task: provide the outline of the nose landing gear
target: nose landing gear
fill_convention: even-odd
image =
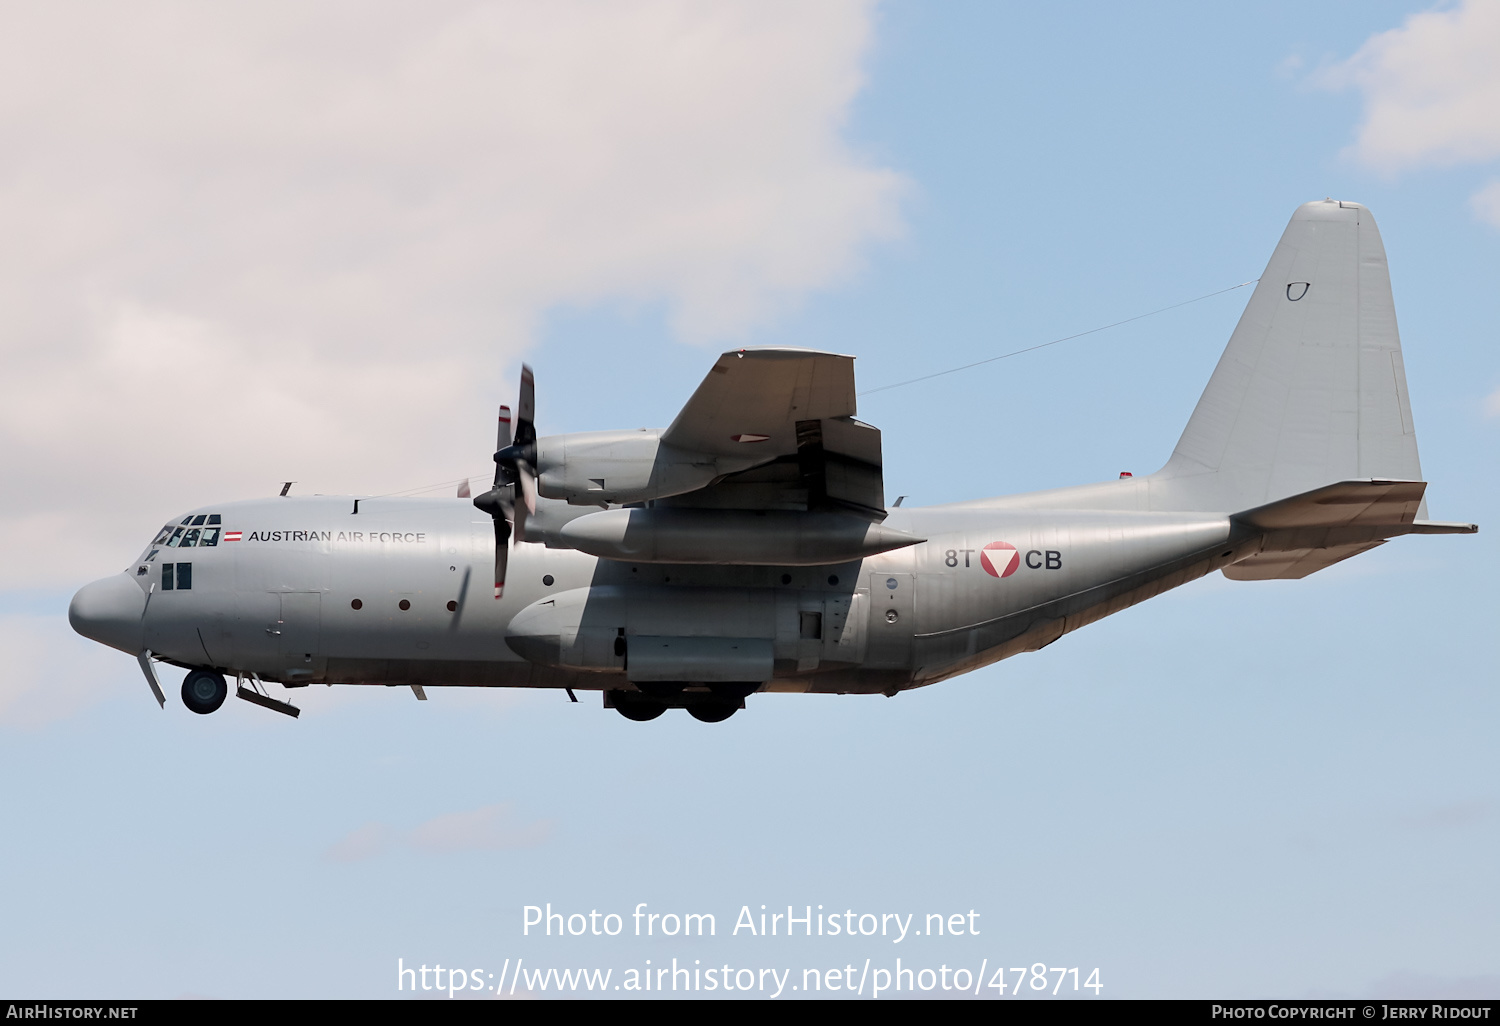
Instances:
[[[228,694],[227,684],[224,677],[216,672],[201,669],[191,671],[184,680],[181,691],[182,701],[187,708],[197,714],[205,715],[213,712],[220,708]]]
[[[227,682],[221,673],[205,669],[196,669],[189,672],[184,680],[181,691],[182,701],[189,710],[200,715],[206,715],[219,709],[226,699],[228,692]],[[265,693],[264,685],[253,674],[248,677],[251,687],[245,687],[242,678],[236,689],[237,697],[295,718],[300,715],[300,709],[287,702],[274,699]]]

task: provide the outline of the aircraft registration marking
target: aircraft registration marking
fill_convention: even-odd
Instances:
[[[1020,554],[1014,545],[1006,542],[991,542],[981,552],[981,564],[986,573],[998,578],[1008,577],[1016,572],[1020,564]]]
[[[1028,569],[1060,570],[1062,566],[1062,553],[1058,550],[1029,550],[1023,555],[1013,544],[1006,542],[991,542],[980,551],[980,565],[987,574],[1000,580],[1015,574],[1023,563]],[[944,553],[944,565],[957,568],[961,557],[964,568],[971,568],[974,549],[947,549]]]

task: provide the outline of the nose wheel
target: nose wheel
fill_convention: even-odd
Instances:
[[[195,713],[205,715],[213,712],[220,708],[227,696],[227,684],[224,677],[216,672],[205,670],[193,670],[185,677],[181,691],[182,701],[187,708]]]

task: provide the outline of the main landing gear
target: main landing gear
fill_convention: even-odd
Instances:
[[[195,713],[205,715],[213,712],[221,707],[228,694],[227,684],[223,675],[213,671],[198,669],[190,672],[183,681],[181,692],[182,701],[187,708]]]
[[[674,682],[637,682],[635,691],[617,690],[606,691],[604,696],[605,706],[615,708],[623,717],[638,722],[653,720],[670,708],[684,708],[693,718],[706,723],[723,722],[744,706],[744,699],[759,688],[759,683],[718,682],[695,686]]]

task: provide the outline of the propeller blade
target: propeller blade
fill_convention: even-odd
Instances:
[[[534,374],[529,365],[522,364],[520,391],[515,428],[514,443],[519,446],[525,446],[535,441],[536,435],[534,426],[535,404],[535,389]]]
[[[472,498],[469,479],[464,479],[457,488],[457,498]]]
[[[505,584],[508,562],[509,544],[511,533],[510,523],[502,517],[497,516],[494,520],[495,540],[495,589],[494,596],[497,600],[502,598]]]
[[[512,499],[511,519],[515,527],[515,540],[525,541],[525,523],[528,516],[536,512],[536,490],[534,477],[526,464],[520,463],[517,468],[518,472],[518,482],[517,487],[520,493],[519,502]]]
[[[514,419],[510,406],[499,407],[494,485],[489,491],[473,499],[474,506],[492,516],[495,533],[495,598],[500,599],[503,595],[511,542],[524,540],[525,518],[536,510],[534,399],[534,376],[529,366],[523,365],[519,401]]]
[[[509,466],[500,454],[510,448],[512,422],[510,406],[501,405],[499,411],[497,426],[497,449],[495,455],[496,468],[493,488],[498,489],[513,482],[513,475],[509,473]]]
[[[497,443],[496,447],[497,451],[504,449],[511,444],[512,436],[512,423],[511,408],[507,405],[501,405],[499,409]]]
[[[523,463],[518,466],[518,474],[522,503],[527,513],[532,514],[536,513],[537,497],[536,479],[532,468],[528,465]]]

